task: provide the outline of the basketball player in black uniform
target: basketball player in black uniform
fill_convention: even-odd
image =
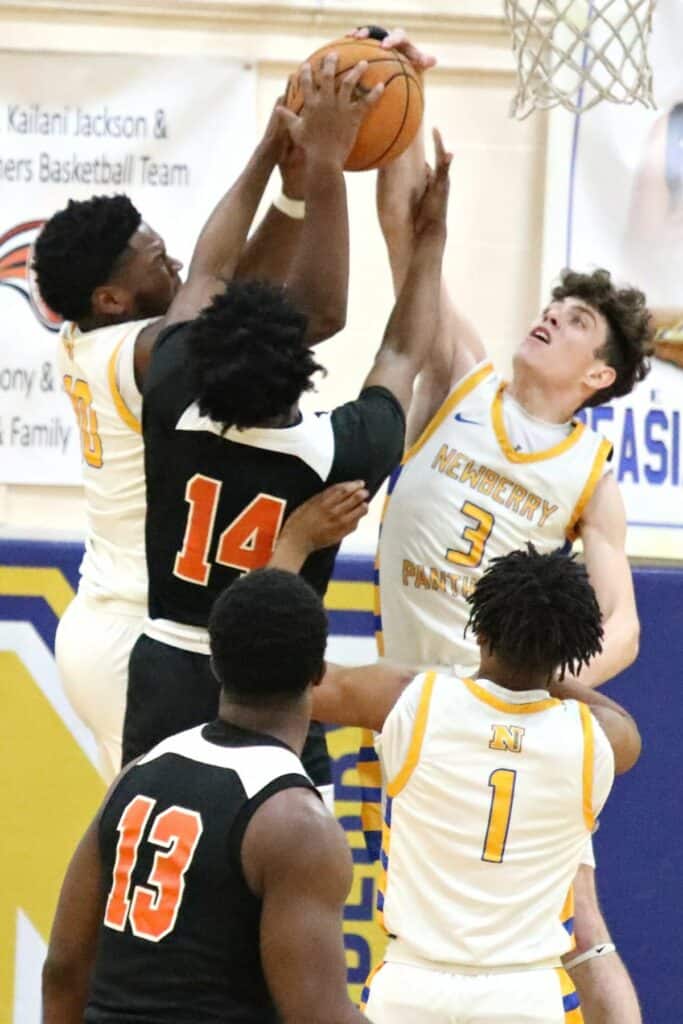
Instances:
[[[118,777],[74,855],[63,884],[43,974],[44,1024],[236,1024],[356,1024],[366,1020],[348,999],[341,913],[352,880],[352,861],[342,829],[324,807],[299,759],[307,732],[313,689],[323,675],[327,619],[319,597],[303,579],[289,572],[267,569],[244,576],[218,598],[209,623],[213,666],[223,685],[219,719],[169,738]]]
[[[146,537],[149,578],[149,618],[131,656],[123,747],[124,764],[172,733],[214,716],[218,689],[209,667],[206,627],[211,606],[219,592],[241,574],[266,564],[285,518],[312,494],[335,482],[359,478],[372,496],[402,456],[405,416],[414,380],[436,331],[440,269],[445,241],[449,161],[437,134],[437,168],[416,210],[416,243],[411,268],[359,398],[323,415],[301,414],[298,402],[318,367],[306,342],[306,319],[280,289],[265,284],[232,282],[196,320],[163,333],[154,352],[146,389],[143,418],[146,459],[147,499]],[[306,768],[318,786],[330,784],[329,766],[322,727],[316,726],[303,755]],[[336,548],[312,553],[301,572],[322,596],[332,572]]]

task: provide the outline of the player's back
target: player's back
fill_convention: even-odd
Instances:
[[[395,398],[383,388],[368,388],[357,400],[320,415],[302,414],[298,423],[282,428],[227,429],[199,412],[187,356],[187,325],[178,325],[159,337],[145,387],[144,428],[147,493],[146,545],[149,576],[149,613],[156,626],[146,625],[146,633],[171,643],[175,623],[204,628],[212,605],[218,594],[241,574],[267,564],[283,522],[294,509],[329,485],[349,479],[363,479],[372,495],[399,459],[403,438],[403,414]],[[323,595],[333,568],[336,548],[313,552],[300,573]]]
[[[385,928],[396,940],[388,948],[387,959],[437,962],[482,970],[519,966],[554,965],[571,947],[567,898],[586,840],[613,781],[613,758],[606,738],[585,705],[550,698],[545,691],[510,692],[489,682],[428,673],[415,679],[389,715],[378,744],[388,781],[382,858],[384,870],[377,902]]]
[[[142,320],[81,332],[75,324],[66,323],[58,344],[58,366],[64,389],[72,403],[80,436],[87,521],[86,553],[81,568],[83,585],[89,594],[144,604],[148,595],[144,546],[145,493],[143,447],[141,428],[141,397],[134,376],[134,348],[137,335],[147,322]]]
[[[293,786],[314,789],[295,753],[278,740],[219,721],[170,737],[144,757],[119,781],[102,813],[99,830],[103,882],[108,898],[100,933],[93,985],[85,1019],[88,1024],[194,1024],[274,1024],[278,1019],[263,977],[259,948],[260,901],[248,890],[241,867],[241,842],[251,817],[266,798]]]

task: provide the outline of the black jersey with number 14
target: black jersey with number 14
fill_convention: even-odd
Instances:
[[[154,352],[146,386],[143,413],[147,491],[146,547],[149,576],[149,617],[205,627],[213,600],[238,575],[268,563],[282,524],[295,508],[331,484],[359,478],[373,495],[401,458],[405,427],[403,411],[391,391],[377,387],[365,389],[357,399],[324,414],[303,414],[297,424],[284,428],[228,429],[201,415],[195,402],[187,367],[187,325],[178,325],[161,336]],[[311,554],[301,573],[323,595],[333,568],[336,547]]]

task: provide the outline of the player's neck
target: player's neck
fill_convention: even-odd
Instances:
[[[287,412],[264,421],[259,425],[263,428],[272,429],[278,429],[290,427],[295,425],[301,421],[301,413],[297,402]]]
[[[243,729],[271,736],[284,742],[300,757],[310,725],[310,715],[309,704],[302,700],[299,704],[285,706],[270,702],[263,706],[253,707],[231,701],[222,695],[219,706],[219,719]]]
[[[547,423],[566,423],[573,418],[576,410],[581,405],[581,398],[577,395],[568,395],[566,391],[555,392],[534,380],[515,373],[512,380],[506,392],[531,416]]]
[[[533,673],[526,670],[517,671],[502,663],[496,658],[483,656],[476,678],[488,680],[505,689],[516,692],[520,692],[532,690],[547,690],[549,685],[548,676],[540,673]]]

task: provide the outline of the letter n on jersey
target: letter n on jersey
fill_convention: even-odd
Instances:
[[[491,724],[491,739],[489,743],[490,749],[518,753],[522,752],[522,743],[525,729],[521,727]]]

